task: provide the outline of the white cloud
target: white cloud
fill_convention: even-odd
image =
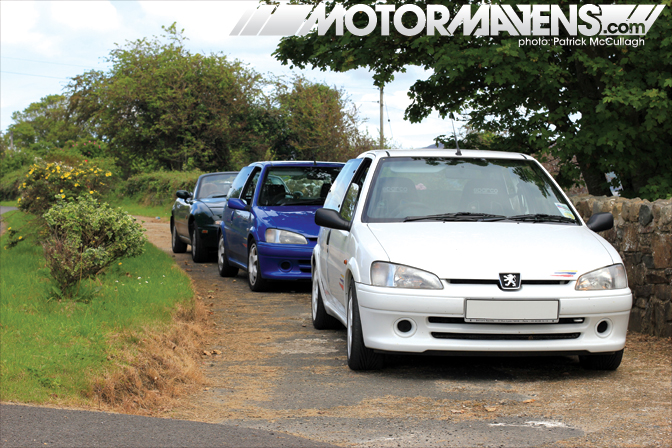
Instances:
[[[186,36],[194,43],[202,42],[209,44],[217,43],[221,44],[225,42],[236,24],[246,10],[257,7],[257,3],[248,1],[191,1],[187,2],[181,1],[170,2],[162,1],[141,1],[140,4],[144,12],[153,19],[168,25],[176,20],[179,29],[184,28]],[[249,44],[255,45],[251,39]]]
[[[0,39],[3,45],[22,43],[34,43],[40,41],[42,36],[33,30],[39,18],[39,13],[36,7],[36,2],[30,1],[14,2],[2,1],[0,4]]]
[[[119,28],[121,24],[121,19],[114,5],[108,1],[59,1],[51,3],[51,12],[53,20],[73,30],[79,31],[84,30],[103,32],[114,30]]]

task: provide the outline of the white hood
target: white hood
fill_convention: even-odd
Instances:
[[[390,262],[407,265],[431,272],[443,279],[498,279],[500,273],[520,273],[523,280],[575,280],[583,273],[613,264],[612,257],[593,232],[584,226],[542,223],[499,222],[417,222],[395,223],[369,223],[369,227],[388,255]]]

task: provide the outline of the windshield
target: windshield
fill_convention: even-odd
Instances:
[[[341,167],[330,167],[309,166],[305,167],[271,167],[268,171],[261,190],[258,202],[260,206],[323,205],[326,197],[333,182],[339,174]]]
[[[206,176],[201,179],[201,184],[199,188],[195,199],[200,199],[218,197],[225,197],[229,190],[233,181],[238,173],[226,173],[224,174],[218,174]]]
[[[374,175],[362,217],[364,222],[386,222],[436,220],[538,220],[562,222],[576,222],[570,206],[542,169],[533,160],[415,157],[389,158],[381,160]]]

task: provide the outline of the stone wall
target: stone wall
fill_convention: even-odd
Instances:
[[[634,302],[629,325],[630,330],[659,336],[672,337],[672,200],[659,200],[654,202],[638,199],[627,199],[616,197],[571,196],[571,199],[585,222],[595,213],[610,212],[614,217],[614,229],[599,233],[617,249],[624,261]]]

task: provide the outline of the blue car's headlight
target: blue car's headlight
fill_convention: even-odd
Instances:
[[[622,289],[627,287],[627,278],[623,264],[616,264],[583,274],[577,281],[575,288],[577,290],[601,290]]]
[[[437,276],[429,272],[407,266],[384,262],[374,262],[371,266],[371,279],[374,286],[420,289],[443,289],[443,285]]]
[[[304,245],[309,244],[304,236],[297,233],[292,232],[284,230],[276,229],[267,229],[265,233],[265,238],[267,243],[286,244],[293,244]]]

